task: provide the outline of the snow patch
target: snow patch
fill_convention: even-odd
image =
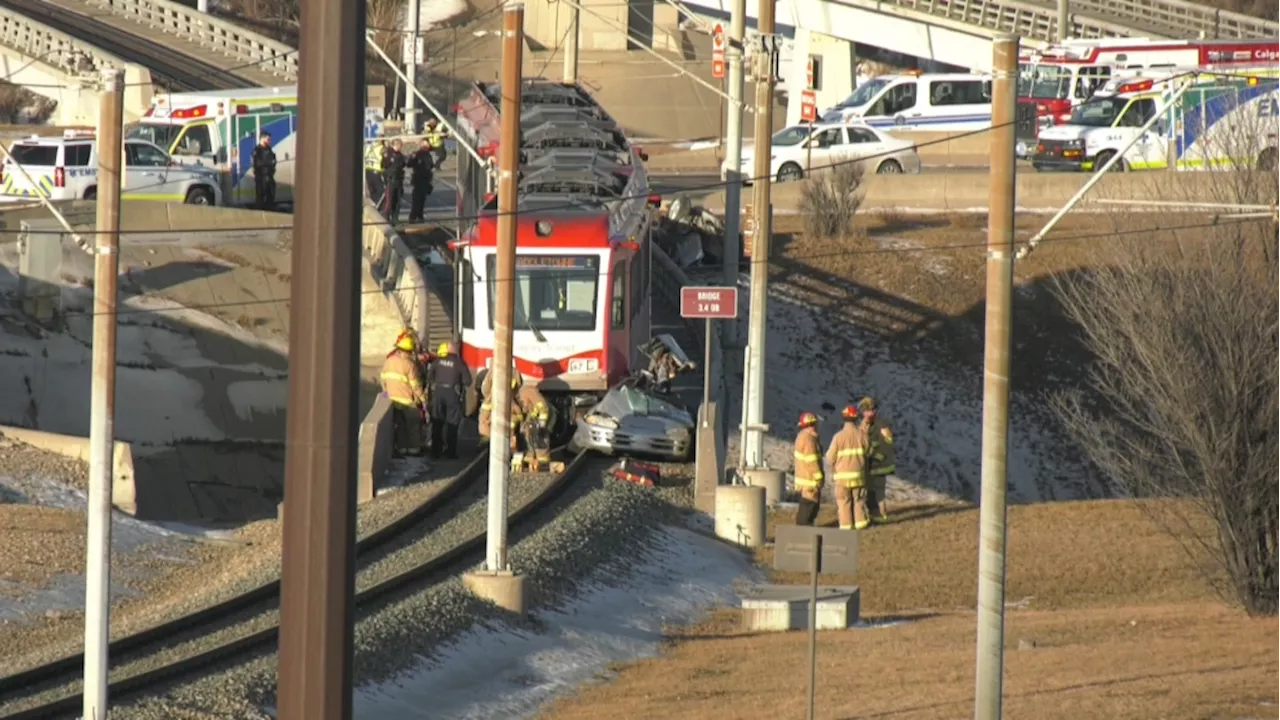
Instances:
[[[682,528],[665,528],[659,532],[656,549],[646,560],[621,577],[614,571],[596,573],[594,587],[561,609],[534,613],[548,630],[538,633],[486,630],[470,633],[452,648],[387,683],[358,689],[355,695],[356,718],[452,720],[490,718],[529,718],[546,702],[598,677],[610,664],[657,655],[666,625],[691,623],[712,607],[737,604],[734,581],[755,572],[744,554],[716,540]]]

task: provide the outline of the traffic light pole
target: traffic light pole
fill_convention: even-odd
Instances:
[[[743,138],[743,120],[742,99],[744,87],[744,49],[746,0],[733,0],[726,54],[729,100],[727,110],[725,157],[726,177],[723,252],[723,282],[725,286],[736,287],[740,270],[738,259],[741,252],[741,161]],[[721,321],[722,344],[727,348],[739,347],[739,326],[737,318]]]

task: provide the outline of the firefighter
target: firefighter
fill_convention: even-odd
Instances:
[[[395,139],[390,144],[389,148],[384,154],[382,161],[383,181],[385,185],[382,205],[380,209],[384,217],[393,225],[397,223],[404,182],[404,176],[407,163],[407,159],[402,152],[403,142],[399,139]]]
[[[426,199],[433,191],[433,181],[434,161],[431,155],[431,149],[427,141],[423,140],[419,149],[409,156],[407,163],[411,174],[412,191],[409,218],[409,223],[419,223],[424,221],[424,211]]]
[[[896,459],[892,429],[878,415],[877,403],[870,397],[863,397],[858,404],[859,410],[869,418],[871,447],[868,495],[868,506],[872,523],[884,523],[888,521],[886,495],[888,477],[896,473]]]
[[[825,458],[832,468],[839,519],[840,529],[865,529],[869,524],[865,470],[870,443],[868,428],[855,405],[848,405],[842,412],[844,427],[833,437]]]
[[[522,383],[516,390],[515,401],[521,412],[521,422],[525,430],[525,452],[532,455],[539,466],[550,462],[550,440],[549,436],[550,408],[545,398],[534,383]]]
[[[268,133],[264,132],[260,134],[259,144],[254,147],[251,158],[255,181],[255,191],[257,207],[261,210],[274,211],[275,207],[276,184],[275,177],[277,161],[276,156],[271,146],[271,137]]]
[[[440,343],[436,358],[431,362],[427,372],[427,384],[431,392],[430,414],[432,419],[431,436],[431,457],[457,458],[458,432],[463,415],[463,400],[465,388],[471,384],[470,370],[457,354],[453,342]]]
[[[482,402],[479,417],[479,433],[482,443],[488,442],[491,433],[493,396],[492,398],[494,372],[490,369],[481,385]],[[520,418],[520,410],[519,403],[514,400],[523,381],[519,373],[513,366],[511,381],[512,392],[511,405],[510,443],[512,453],[516,452],[518,446],[517,441]]]
[[[805,412],[800,415],[794,453],[794,471],[795,485],[800,494],[795,524],[813,526],[819,510],[821,490],[824,482],[821,441],[818,430],[818,418],[814,413]]]
[[[416,358],[417,339],[413,329],[404,329],[396,338],[393,349],[387,356],[380,374],[381,388],[393,405],[393,431],[395,448],[404,454],[419,455],[423,448],[422,428],[423,412],[427,402],[427,397],[421,377],[421,370]]]
[[[447,133],[439,127],[438,119],[432,118],[427,121],[424,136],[424,145],[427,149],[435,167],[441,167],[448,154],[444,144]]]
[[[384,140],[377,139],[366,144],[364,155],[364,168],[368,193],[371,200],[381,208],[384,191],[383,178],[383,159],[386,148]]]

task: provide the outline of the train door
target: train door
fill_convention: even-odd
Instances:
[[[610,269],[609,281],[610,285],[609,323],[606,338],[606,348],[609,376],[608,380],[610,384],[631,370],[629,362],[632,354],[630,335],[631,322],[630,317],[629,299],[630,262],[626,260],[616,260]]]

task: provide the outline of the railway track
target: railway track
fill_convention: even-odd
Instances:
[[[375,608],[409,589],[419,590],[468,570],[484,552],[485,536],[486,474],[487,453],[483,452],[435,494],[400,519],[361,540],[357,546],[356,611]],[[109,692],[113,700],[136,696],[164,684],[194,678],[232,662],[256,655],[276,642],[279,625],[279,579],[238,596],[111,643],[109,652],[112,663]],[[84,658],[79,654],[0,679],[0,706],[7,708],[0,720],[29,720],[78,716],[82,702],[80,681]],[[536,513],[553,505],[577,476],[592,465],[588,453],[578,454],[558,476],[544,476],[540,486],[523,485],[533,494],[522,502],[513,499],[509,521],[512,532],[534,526]],[[462,541],[439,551],[428,552],[400,572],[387,572],[381,561],[399,553],[412,553],[448,525],[468,520]]]
[[[0,0],[0,6],[21,14],[115,55],[128,62],[145,66],[151,70],[155,82],[171,91],[204,91],[249,87],[255,84],[228,71],[206,65],[176,49],[133,35],[110,24],[96,21],[91,16],[66,10],[40,0]]]

